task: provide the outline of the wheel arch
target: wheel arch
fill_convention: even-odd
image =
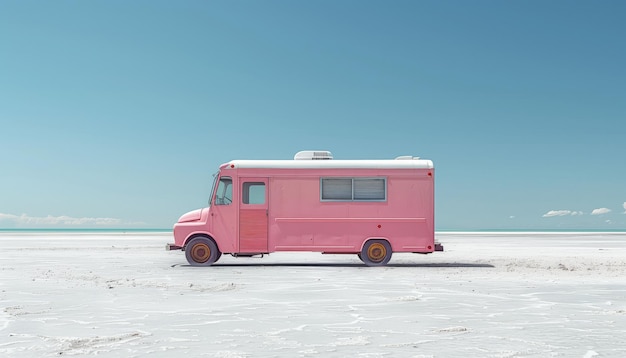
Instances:
[[[391,241],[389,238],[381,236],[372,236],[374,237],[369,237],[365,238],[361,244],[360,249],[359,247],[359,252],[361,252],[367,243],[372,240],[381,240],[385,241],[389,244],[392,249],[392,253],[393,251],[393,245]]]
[[[212,235],[206,232],[196,232],[189,235],[188,236],[185,240],[182,247],[184,251],[189,242],[193,239],[199,237],[203,237],[208,239],[212,241],[218,248],[219,250],[219,245],[218,243]]]

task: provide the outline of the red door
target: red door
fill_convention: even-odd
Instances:
[[[240,196],[239,225],[239,253],[268,253],[268,240],[267,236],[268,232],[268,178],[241,178],[240,183],[241,194]]]

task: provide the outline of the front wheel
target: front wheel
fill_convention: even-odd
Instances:
[[[368,240],[363,247],[361,251],[358,255],[361,260],[368,266],[383,266],[387,264],[391,259],[392,251],[391,247],[388,241],[384,240]]]
[[[195,237],[190,240],[185,247],[185,255],[188,262],[193,266],[209,266],[216,262],[221,257],[221,253],[213,240],[205,237]]]

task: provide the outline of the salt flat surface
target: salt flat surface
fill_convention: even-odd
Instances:
[[[388,267],[365,267],[356,256],[309,253],[279,253],[261,258],[234,258],[224,255],[215,267],[188,267],[181,251],[165,252],[164,244],[173,240],[166,234],[30,234],[0,233],[0,357],[100,356],[105,357],[473,357],[626,357],[626,233],[440,233],[436,235],[447,251],[429,255],[395,254]]]

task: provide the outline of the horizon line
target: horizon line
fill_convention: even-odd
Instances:
[[[610,229],[606,228],[523,228],[489,228],[469,229],[465,228],[463,229],[435,229],[435,233],[444,233],[448,232],[453,233],[474,232],[626,232],[626,228],[614,228]],[[173,228],[108,228],[86,227],[82,228],[72,227],[35,227],[27,228],[23,227],[17,228],[6,228],[0,228],[0,232],[5,232],[16,231],[20,232],[35,231],[40,232],[47,231],[64,232],[62,231],[75,232],[86,231],[95,232],[99,231],[118,232],[130,231],[135,232],[147,231],[152,232],[172,232]]]

